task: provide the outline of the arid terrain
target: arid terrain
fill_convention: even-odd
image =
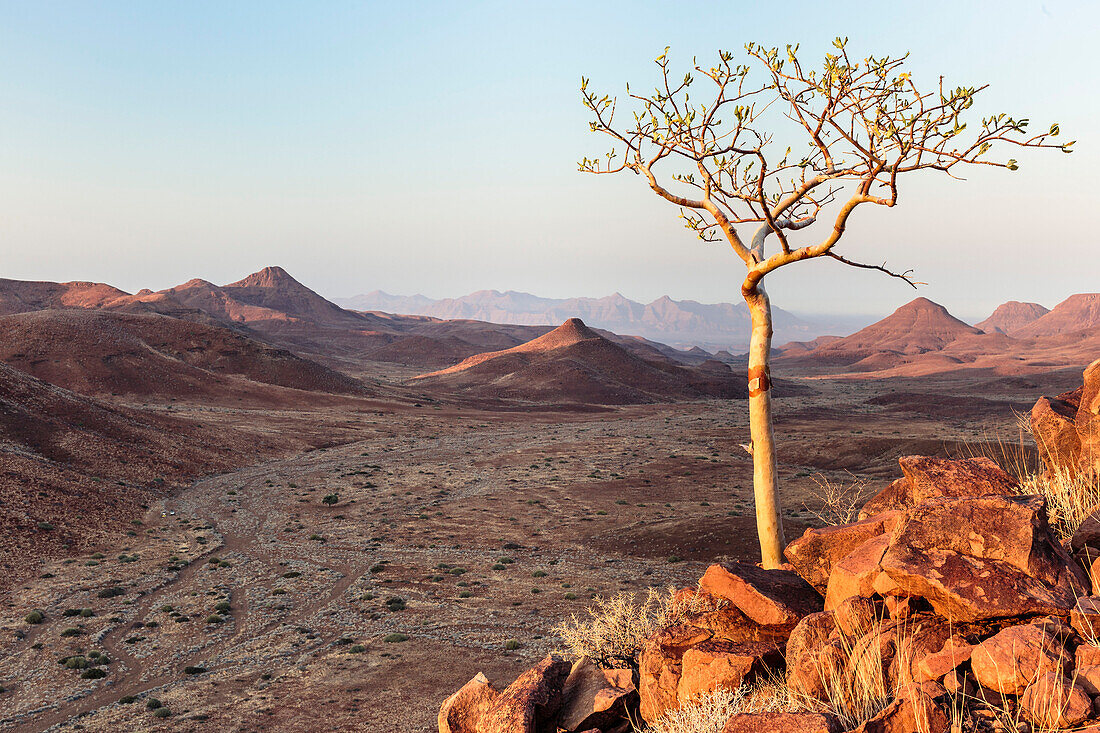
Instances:
[[[0,369],[0,520],[5,531],[0,586],[0,718],[1,730],[319,730],[432,731],[440,701],[480,671],[507,682],[560,644],[553,627],[600,595],[693,583],[710,563],[722,559],[757,560],[746,411],[737,360],[731,368],[637,339],[577,330],[581,338],[516,349],[554,329],[345,311],[269,269],[229,287],[194,281],[166,292],[131,295],[94,285],[1,287]],[[868,497],[899,476],[897,458],[912,454],[1030,459],[1018,419],[1041,396],[1072,390],[1088,360],[1079,341],[1060,361],[1051,345],[1034,346],[1035,358],[999,362],[960,344],[977,330],[960,323],[944,339],[941,313],[918,302],[919,315],[871,343],[866,333],[817,346],[832,356],[811,364],[814,347],[790,347],[777,364],[776,406],[787,539],[819,523],[820,481],[859,486]]]

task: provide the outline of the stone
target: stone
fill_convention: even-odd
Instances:
[[[664,629],[644,644],[639,659],[639,677],[638,688],[640,699],[640,715],[646,721],[652,723],[663,713],[679,706],[677,691],[682,670],[682,657],[688,649],[711,638],[711,632],[689,625],[678,625]]]
[[[990,619],[1035,615],[1065,614],[1089,586],[1088,578],[1050,534],[1042,498],[985,496],[976,498],[945,498],[930,500],[911,509],[904,523],[893,535],[880,563],[885,573],[898,587],[897,594],[926,598],[937,613],[954,622],[975,622]]]
[[[1070,539],[1071,552],[1078,553],[1091,548],[1092,553],[1087,553],[1089,560],[1096,561],[1100,547],[1100,504],[1090,510]]]
[[[1062,729],[1071,728],[1085,721],[1090,715],[1092,708],[1092,701],[1086,693],[1063,675],[1055,672],[1048,672],[1041,675],[1024,693],[1020,699],[1020,710],[1026,719],[1042,729]]]
[[[710,631],[714,638],[736,642],[759,641],[770,641],[781,642],[787,638],[790,630],[790,624],[782,624],[778,626],[763,625],[754,621],[747,616],[728,599],[716,596],[700,588],[684,588],[676,594],[674,603],[680,604],[683,609],[683,622],[695,627]]]
[[[701,693],[710,692],[717,688],[734,689],[750,683],[768,671],[783,667],[783,655],[780,646],[766,642],[733,642],[709,640],[696,645],[686,651],[682,658],[682,670],[677,689],[677,698],[680,704],[686,703]]]
[[[914,506],[931,498],[950,497],[976,497],[992,495],[1007,496],[1017,494],[1018,482],[989,458],[983,457],[960,459],[947,459],[924,456],[906,456],[898,460],[903,473],[912,488],[912,498]]]
[[[842,727],[834,716],[822,713],[810,712],[761,712],[735,714],[724,726],[721,733],[841,733]]]
[[[867,597],[856,595],[847,598],[841,602],[833,609],[835,626],[843,634],[850,637],[861,636],[872,628],[883,617],[879,607],[874,601]]]
[[[784,555],[794,570],[823,595],[825,595],[833,565],[868,541],[891,531],[899,525],[903,517],[900,511],[888,511],[867,519],[849,524],[807,529],[802,536],[790,543],[784,551]]]
[[[913,733],[919,731],[923,733],[946,733],[950,724],[946,712],[923,692],[919,692],[910,699],[899,696],[877,715],[854,729],[852,733]]]
[[[1073,671],[1074,683],[1091,696],[1096,696],[1100,695],[1100,665],[1090,664],[1082,664],[1078,663]]]
[[[1031,425],[1041,457],[1046,465],[1048,475],[1060,476],[1072,480],[1078,475],[1095,476],[1100,475],[1100,358],[1084,369],[1082,385],[1078,390],[1060,395],[1053,400],[1043,397],[1038,400],[1031,413]]]
[[[476,676],[442,703],[438,716],[438,733],[475,733],[479,722],[498,693],[485,676],[479,672]]]
[[[571,732],[592,729],[609,729],[628,721],[628,715],[636,708],[638,695],[631,678],[631,670],[616,670],[606,673],[586,658],[575,662],[563,686],[562,705],[557,718],[557,728]]]
[[[781,569],[765,570],[745,562],[730,562],[711,565],[703,575],[699,587],[712,594],[727,599],[738,609],[754,622],[765,626],[793,628],[803,616],[823,610],[823,602],[819,593],[795,572]]]
[[[948,639],[939,651],[925,656],[917,661],[918,681],[929,681],[940,680],[969,660],[975,647],[959,637],[953,636]]]
[[[875,594],[874,582],[882,572],[881,560],[891,541],[891,535],[883,534],[865,543],[837,563],[832,569],[824,604],[825,610],[834,610],[845,600],[854,596],[868,598]]]
[[[787,654],[787,687],[797,699],[816,699],[824,701],[828,700],[827,687],[833,687],[830,681],[841,679],[845,673],[849,658],[849,645],[841,639],[834,639],[817,648],[806,650],[797,657]]]
[[[977,682],[982,686],[1002,694],[1020,695],[1040,676],[1049,672],[1064,674],[1068,663],[1073,657],[1056,638],[1038,626],[1027,624],[1008,627],[977,645],[970,657],[971,667]]]
[[[538,664],[522,674],[492,700],[477,724],[476,733],[538,733],[539,729],[553,722],[561,704],[563,686],[571,670],[572,664],[559,657],[550,654]]]
[[[1089,596],[1083,598],[1079,598],[1070,611],[1069,618],[1071,627],[1085,639],[1100,639],[1100,596]]]
[[[901,478],[894,481],[876,494],[864,504],[858,515],[858,520],[865,520],[885,512],[904,511],[915,503],[912,498],[913,488],[906,478]]]
[[[1077,646],[1075,652],[1075,666],[1079,668],[1085,666],[1100,666],[1100,646],[1090,642],[1085,642]]]

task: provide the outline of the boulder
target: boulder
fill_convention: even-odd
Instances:
[[[1083,665],[1079,663],[1074,669],[1073,676],[1074,683],[1078,686],[1090,696],[1100,696],[1100,665]]]
[[[1073,728],[1087,719],[1092,711],[1092,700],[1083,690],[1060,673],[1048,672],[1039,676],[1037,680],[1029,686],[1020,699],[1020,710],[1025,718],[1038,727],[1044,730]]]
[[[592,729],[610,729],[628,722],[628,717],[637,705],[638,692],[631,680],[630,669],[605,671],[598,668],[586,658],[575,662],[563,686],[561,708],[557,717],[557,727],[570,733]]]
[[[552,723],[561,705],[563,687],[573,665],[559,657],[551,655],[521,675],[510,685],[493,698],[477,724],[476,733],[537,733],[539,729]]]
[[[836,609],[842,602],[851,597],[859,597],[868,598],[876,593],[875,581],[883,571],[881,561],[891,541],[891,534],[882,534],[865,543],[837,563],[833,568],[829,581],[824,606],[826,610]]]
[[[910,696],[896,698],[878,714],[854,729],[851,733],[913,733],[918,731],[922,733],[947,733],[950,722],[945,711],[923,691],[919,691]]]
[[[714,638],[736,642],[761,641],[771,641],[782,642],[789,634],[790,626],[786,624],[775,626],[763,625],[754,621],[747,616],[728,599],[714,595],[697,587],[679,590],[674,600],[682,609],[683,622],[692,626],[710,631]]]
[[[893,535],[880,563],[885,573],[898,589],[896,594],[926,598],[936,612],[955,623],[1031,615],[1065,614],[1090,585],[1087,576],[1050,534],[1042,498],[987,496],[975,498],[943,498],[926,501],[910,510],[904,523]]]
[[[1020,695],[1041,675],[1052,672],[1061,675],[1065,673],[1067,664],[1073,657],[1054,636],[1037,625],[1027,624],[1008,627],[982,642],[973,650],[970,659],[972,671],[979,684],[998,693],[1009,695]]]
[[[836,628],[844,635],[850,637],[862,636],[875,626],[882,618],[882,613],[879,606],[869,598],[861,596],[852,596],[847,598],[834,609],[834,620]]]
[[[841,733],[842,727],[834,716],[828,714],[811,712],[761,712],[736,714],[728,720],[720,733]]]
[[[442,703],[438,716],[438,733],[476,733],[478,724],[486,712],[498,693],[484,675],[479,672],[476,676]]]
[[[1072,478],[1079,474],[1094,476],[1100,475],[1100,358],[1085,368],[1081,388],[1052,399],[1041,397],[1032,409],[1031,426],[1039,451],[1049,474]]]
[[[787,667],[787,687],[795,698],[806,700],[813,699],[828,701],[830,691],[844,686],[837,681],[843,680],[849,657],[849,643],[839,638],[830,640],[819,647],[805,650],[798,656],[788,654],[786,661]]]
[[[750,619],[759,624],[772,627],[784,627],[789,631],[806,615],[822,610],[823,603],[820,594],[794,571],[780,569],[766,570],[744,562],[732,562],[711,565],[704,574],[699,587],[712,594],[726,599]]]
[[[680,704],[686,703],[701,693],[710,692],[717,688],[736,689],[743,684],[749,684],[769,670],[781,668],[783,664],[783,654],[780,646],[766,642],[735,642],[709,640],[698,644],[687,650],[682,657],[682,670],[677,689],[677,697]]]
[[[1100,638],[1100,596],[1087,596],[1079,599],[1070,611],[1069,618],[1071,627],[1085,639],[1095,639]]]
[[[1071,551],[1075,553],[1083,553],[1088,560],[1087,567],[1100,556],[1100,508],[1100,504],[1090,510],[1070,539]]]
[[[1019,483],[989,458],[946,459],[926,456],[905,456],[898,460],[905,478],[895,481],[868,501],[859,514],[860,520],[881,512],[904,510],[930,499],[944,497],[977,497],[989,495],[1015,495]]]
[[[915,660],[917,664],[917,679],[922,682],[940,680],[970,659],[975,647],[958,636],[952,636],[944,644],[942,648],[938,651]]]
[[[640,716],[650,724],[666,711],[677,708],[679,704],[677,693],[682,670],[682,657],[688,649],[711,638],[711,632],[685,624],[667,627],[645,643],[639,656],[639,674]]]
[[[899,525],[903,517],[902,513],[897,511],[887,511],[870,518],[850,524],[807,529],[802,536],[790,543],[784,551],[784,555],[794,570],[824,596],[826,592],[833,566],[842,559],[870,540],[892,531]]]

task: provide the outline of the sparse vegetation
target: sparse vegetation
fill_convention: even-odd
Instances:
[[[39,610],[35,610],[28,613],[24,618],[24,622],[28,624],[35,625],[42,623],[45,618],[45,616],[43,612]]]
[[[382,641],[389,643],[399,643],[407,641],[409,638],[406,634],[400,633],[390,633],[383,637]]]

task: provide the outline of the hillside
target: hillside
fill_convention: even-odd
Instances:
[[[223,328],[160,315],[77,310],[47,310],[0,317],[0,361],[45,381],[82,394],[116,394],[170,397],[273,398],[277,396],[264,389],[268,384],[292,389],[362,395],[367,390],[356,380],[313,362]]]
[[[1032,323],[1050,311],[1038,303],[1014,301],[1009,301],[997,307],[988,318],[976,324],[975,327],[987,333],[1000,333],[1008,335]]]
[[[921,296],[899,308],[889,316],[847,337],[829,341],[809,350],[793,348],[790,358],[808,361],[818,365],[854,367],[858,371],[872,371],[891,367],[903,362],[908,357],[941,350],[946,346],[964,336],[980,336],[982,332],[954,317],[943,307]]]
[[[1013,336],[1021,338],[1044,338],[1088,332],[1095,333],[1100,327],[1100,293],[1084,293],[1073,295],[1057,305],[1049,312],[1013,333]]]
[[[706,362],[706,368],[695,368],[642,359],[590,329],[580,319],[572,318],[553,331],[513,348],[473,356],[454,366],[417,377],[419,383],[444,389],[476,394],[483,397],[540,401],[563,401],[596,404],[630,404],[710,397],[731,398],[745,396],[744,381],[719,362]]]
[[[0,279],[0,315],[27,312],[51,308],[100,308],[129,297],[125,292],[106,284],[80,281],[62,283]]]

